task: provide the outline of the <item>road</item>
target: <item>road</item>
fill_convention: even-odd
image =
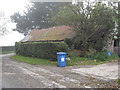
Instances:
[[[2,57],[2,88],[108,88],[117,87],[117,85],[114,81],[110,80],[104,80],[96,78],[90,77],[92,76],[87,76],[79,73],[71,72],[72,69],[81,68],[85,67],[89,69],[90,67],[94,67],[92,66],[81,66],[71,67],[73,66],[66,67],[62,67],[52,66],[46,65],[48,66],[38,65],[33,65],[25,63],[15,61],[15,60],[10,59],[10,56],[15,54],[9,54],[5,55],[1,55],[0,57]]]

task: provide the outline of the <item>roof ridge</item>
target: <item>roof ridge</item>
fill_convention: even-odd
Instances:
[[[66,25],[60,25],[62,26],[56,26],[47,28],[37,29],[31,29],[34,30],[47,30],[55,28],[58,28],[59,27],[59,28],[64,26],[65,27],[71,27]]]

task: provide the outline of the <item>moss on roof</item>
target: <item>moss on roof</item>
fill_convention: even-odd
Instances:
[[[36,29],[32,30],[29,34],[31,37],[26,41],[34,41],[49,40],[64,40],[66,38],[73,38],[75,34],[75,33],[72,29],[71,27],[67,26],[56,26],[56,27],[44,29]]]

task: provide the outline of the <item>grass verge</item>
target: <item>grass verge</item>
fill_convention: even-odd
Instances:
[[[120,78],[118,78],[117,82],[120,86]]]
[[[105,63],[112,61],[113,60],[106,61],[92,60],[87,59],[89,58],[79,57],[81,58],[77,57],[73,57],[70,61],[67,61],[67,65],[70,66],[84,65],[97,65]]]
[[[11,53],[15,53],[15,51],[3,51],[5,52],[0,52],[0,54],[6,54]]]
[[[45,59],[35,58],[31,57],[27,57],[18,55],[13,55],[15,56],[11,56],[11,58],[17,61],[18,61],[31,64],[36,65],[57,65],[58,62],[56,61],[52,61]],[[72,59],[66,62],[67,65],[65,66],[71,66],[84,65],[95,65],[102,64],[107,62],[111,62],[109,61],[104,61],[90,60],[88,58],[80,57],[82,58],[77,57],[73,57]]]
[[[18,55],[13,55],[15,56],[11,56],[11,58],[17,61],[18,61],[31,64],[36,65],[40,65],[38,64],[43,65],[57,65],[57,61],[52,61],[44,59],[37,58],[29,57],[22,56]]]

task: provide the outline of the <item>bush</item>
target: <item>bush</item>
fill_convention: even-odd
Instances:
[[[2,52],[10,51],[14,51],[14,46],[1,46],[0,48],[2,48]]]
[[[111,53],[111,55],[106,54],[109,52],[97,52],[87,57],[91,58],[89,59],[94,59],[102,61],[110,60],[117,59],[119,57],[113,53]]]
[[[56,53],[59,52],[67,52],[68,50],[68,45],[66,43],[60,42],[30,42],[32,43],[28,42],[30,43],[16,43],[15,46],[15,50],[16,54],[30,57],[34,57],[46,59],[56,60]]]
[[[67,38],[64,40],[66,44],[67,44],[69,48],[72,48],[73,43],[72,39],[68,38]]]

